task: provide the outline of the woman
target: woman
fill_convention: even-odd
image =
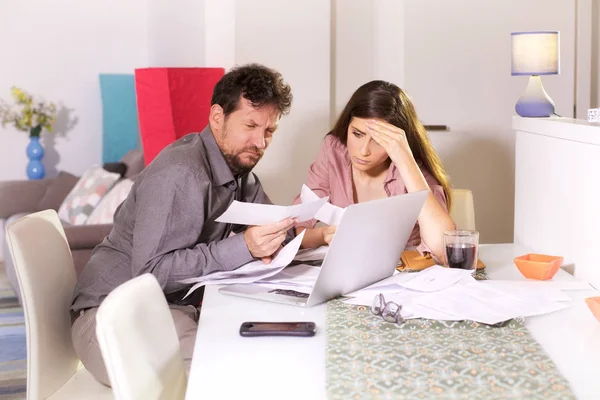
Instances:
[[[377,80],[365,84],[356,90],[342,112],[332,131],[326,136],[318,156],[309,169],[306,185],[320,197],[329,196],[330,203],[340,207],[346,207],[352,204],[428,189],[428,195],[407,246],[416,246],[422,254],[429,253],[438,260],[445,260],[443,232],[456,228],[448,213],[451,203],[449,182],[443,167],[428,138],[425,129],[418,119],[413,104],[407,95],[397,85]],[[297,225],[297,234],[307,229],[302,244],[302,248],[312,248],[330,243],[336,228],[332,226],[315,227],[317,221],[313,220]],[[300,202],[300,195],[294,202]]]

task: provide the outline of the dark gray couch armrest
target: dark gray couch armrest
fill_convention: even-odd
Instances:
[[[135,149],[129,151],[121,160],[127,167],[125,178],[134,179],[144,169],[145,165],[143,150],[139,149]]]
[[[38,211],[38,205],[45,194],[49,185],[53,183],[54,179],[36,180],[8,181],[0,182],[0,218],[7,218],[15,214],[28,212],[29,213]]]
[[[98,224],[94,225],[79,225],[75,226],[73,225],[64,227],[65,233],[71,250],[92,249],[99,245],[110,232],[112,228],[113,224]]]

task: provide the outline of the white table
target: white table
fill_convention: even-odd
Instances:
[[[309,308],[303,308],[219,294],[217,287],[208,287],[205,293],[186,397],[190,400],[201,399],[326,399],[325,374],[325,305]],[[534,337],[544,348],[570,383],[578,399],[600,399],[600,325],[588,310],[583,299],[592,296],[600,296],[600,292],[592,290],[567,291],[573,299],[572,307],[549,315],[527,318],[526,325]],[[295,321],[315,321],[319,330],[313,338],[274,337],[243,338],[238,334],[241,323],[247,321]],[[487,267],[489,277],[493,279],[525,280],[512,262],[512,258],[530,251],[511,244],[481,245],[480,257]],[[574,280],[572,276],[560,269],[553,280]]]

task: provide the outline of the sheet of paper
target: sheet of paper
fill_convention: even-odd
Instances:
[[[570,296],[562,290],[549,286],[539,285],[540,282],[532,281],[515,281],[495,280],[479,281],[479,283],[485,287],[498,288],[509,295],[519,297],[527,296],[536,299],[540,299],[556,301],[571,301]]]
[[[539,298],[534,294],[522,292],[518,295],[511,294],[511,289],[486,285],[479,282],[475,282],[464,285],[457,285],[438,292],[432,292],[414,299],[414,304],[424,307],[445,315],[451,319],[459,318],[489,324],[496,324],[517,317],[524,317],[544,314],[554,312],[568,307],[569,303],[556,301],[549,298]],[[412,309],[409,304],[405,312],[412,313],[414,317],[419,317],[418,308]]]
[[[415,319],[419,318],[435,320],[442,321],[460,321],[465,319],[460,316],[452,315],[438,311],[434,309],[418,304],[414,302],[411,302],[403,306],[401,313],[404,319]]]
[[[384,295],[386,302],[393,302],[402,306],[401,315],[406,319],[422,318],[436,320],[453,320],[458,321],[464,319],[460,316],[451,315],[416,303],[415,300],[420,297],[428,295],[429,293],[410,290],[395,284],[382,286],[373,290],[361,291],[357,297],[349,298],[342,301],[347,304],[358,305],[370,307],[376,295],[380,293]]]
[[[476,280],[471,276],[471,271],[451,268],[446,268],[438,265],[434,265],[426,269],[415,274],[414,278],[399,284],[402,286],[409,289],[425,292],[433,292],[445,289],[459,282],[473,282]]]
[[[566,293],[550,285],[545,287],[540,281],[475,281],[468,271],[434,266],[418,273],[400,273],[358,291],[348,294],[344,302],[348,304],[371,306],[375,296],[380,293],[384,295],[386,301],[392,301],[402,306],[401,314],[405,319],[422,318],[447,321],[470,320],[488,324],[496,324],[517,317],[527,317],[554,312],[568,307],[571,299]]]
[[[189,290],[184,298],[203,285],[219,284],[251,283],[262,279],[267,278],[278,273],[290,264],[299,249],[305,232],[303,232],[295,238],[280,250],[270,264],[266,264],[259,260],[248,263],[232,271],[220,271],[199,277],[182,280],[181,283],[190,284],[195,283]]]
[[[395,303],[403,306],[413,301],[415,297],[423,296],[425,293],[411,290],[402,287],[396,284],[391,284],[389,285],[381,286],[365,290],[361,290],[357,296],[343,300],[345,303],[350,304],[367,306],[371,306],[376,296],[382,294],[387,302],[395,302]]]
[[[286,206],[263,204],[234,201],[223,214],[216,219],[216,222],[237,224],[242,225],[265,225],[277,222],[290,217],[297,218],[299,222],[306,221],[312,219],[328,200],[328,196],[324,198],[305,203],[290,206]]]
[[[343,216],[345,209],[335,206],[330,203],[326,202],[318,211],[315,215],[316,219],[328,225],[332,225],[337,226],[339,225]],[[310,203],[315,201],[320,198],[309,188],[305,185],[303,185],[301,191],[301,199],[302,203]]]
[[[343,301],[348,304],[370,306],[374,298],[379,294],[383,294],[386,301],[394,301],[398,304],[404,304],[410,299],[415,296],[423,294],[423,293],[404,288],[400,285],[415,278],[418,273],[408,273],[395,271],[394,275],[356,291],[344,295],[345,299]]]
[[[542,281],[529,279],[525,280],[505,280],[491,280],[494,282],[507,282],[513,285],[523,285],[527,287],[536,287],[559,290],[565,291],[582,290],[593,290],[592,286],[588,282],[575,278],[572,280],[552,280]]]
[[[378,282],[376,282],[362,289],[346,294],[345,297],[361,297],[367,295],[372,295],[374,296],[380,292],[388,293],[391,289],[393,292],[397,286],[398,290],[402,288],[401,284],[410,280],[414,278],[419,273],[408,273],[395,271],[394,275],[393,275]]]
[[[273,285],[284,284],[307,287],[308,288],[312,288],[316,282],[321,268],[307,265],[299,265],[291,266],[284,269],[272,276],[257,281],[257,283],[264,283]]]
[[[372,299],[378,294],[382,294],[385,296],[397,293],[405,289],[395,283],[390,283],[390,284],[375,286],[368,287],[351,293],[344,296],[347,297],[357,297],[361,298],[364,297]]]
[[[294,261],[303,262],[324,260],[326,254],[329,249],[329,246],[322,246],[312,249],[300,249],[294,258]]]

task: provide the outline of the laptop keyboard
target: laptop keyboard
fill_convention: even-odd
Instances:
[[[301,298],[308,298],[310,294],[298,292],[293,290],[275,289],[269,291],[269,293],[275,293],[273,294],[283,295]]]

